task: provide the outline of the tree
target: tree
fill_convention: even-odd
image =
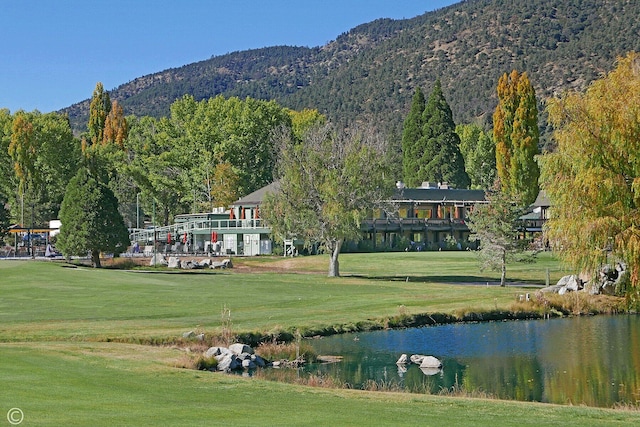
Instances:
[[[122,149],[128,134],[128,126],[127,121],[124,115],[123,109],[118,102],[114,100],[111,106],[111,108],[105,119],[102,143],[105,144],[115,144]]]
[[[548,236],[563,258],[581,271],[595,272],[605,260],[607,252],[615,259],[624,260],[630,268],[631,289],[626,290],[629,300],[637,304],[640,299],[640,174],[640,54],[631,53],[617,61],[617,67],[603,78],[595,82],[583,93],[568,93],[549,102],[548,111],[558,148],[555,152],[541,157],[541,185],[551,201],[552,213],[547,223]]]
[[[289,129],[285,129],[276,137],[279,156],[277,163],[278,190],[266,196],[261,208],[261,214],[272,228],[274,234],[281,239],[302,238],[308,247],[318,244],[330,254],[329,276],[339,276],[339,265],[338,258],[343,242],[347,239],[357,240],[360,236],[360,223],[366,216],[367,211],[382,206],[389,200],[394,188],[393,180],[389,174],[390,162],[386,161],[388,153],[388,142],[379,135],[369,130],[336,130],[330,124],[309,129],[305,134],[301,143],[297,143]]]
[[[456,126],[456,132],[459,136],[461,141],[460,146],[460,150],[464,159],[465,169],[471,181],[470,187],[474,189],[490,189],[496,178],[496,164],[495,145],[491,135],[483,130],[479,125],[474,124]]]
[[[423,118],[423,144],[425,150],[420,172],[425,181],[447,182],[457,188],[468,188],[470,180],[465,170],[464,160],[460,151],[460,138],[456,135],[452,112],[442,92],[440,82],[438,79],[425,107]]]
[[[421,156],[418,150],[418,144],[423,135],[423,115],[426,105],[426,101],[423,93],[419,86],[417,87],[413,97],[410,111],[405,120],[403,126],[402,143],[403,159],[402,157],[404,183],[411,187],[417,187],[421,182],[418,173],[420,166],[419,161]]]
[[[94,90],[90,104],[89,120],[88,122],[89,142],[93,145],[101,143],[104,138],[105,123],[112,106],[108,92],[105,92],[102,83],[98,82]]]
[[[475,205],[469,217],[468,225],[471,231],[470,239],[480,241],[479,257],[482,269],[488,268],[494,270],[501,270],[500,286],[505,286],[507,262],[515,258],[517,254],[522,254],[526,247],[526,241],[519,238],[519,218],[524,212],[522,204],[507,195],[500,187],[500,183],[497,179],[494,186],[486,192],[485,198],[488,203]]]
[[[210,190],[211,206],[213,209],[213,205],[226,207],[238,199],[238,183],[239,179],[230,163],[226,162],[221,162],[216,165],[212,178],[212,184]]]
[[[130,242],[128,232],[121,215],[118,211],[118,202],[112,191],[104,184],[90,175],[89,169],[82,167],[68,184],[60,212],[61,227],[57,242],[58,248],[67,256],[84,256],[90,252],[93,267],[101,267],[100,258],[100,253],[105,252],[118,254],[126,250]]]
[[[496,156],[497,174],[502,183],[503,189],[509,194],[517,197],[526,205],[533,203],[539,193],[538,180],[540,172],[535,157],[539,152],[539,136],[537,102],[534,89],[530,82],[526,72],[521,74],[514,69],[510,74],[505,74],[500,77],[497,88],[498,102],[493,118],[494,127],[493,132],[496,148]]]
[[[470,181],[465,169],[464,160],[460,152],[460,140],[455,131],[455,126],[451,110],[442,92],[439,79],[435,84],[419,120],[417,114],[422,102],[421,93],[417,89],[413,102],[411,111],[405,123],[403,134],[403,166],[404,178],[408,186],[417,186],[423,181],[446,182],[457,188],[468,188]],[[422,129],[418,131],[421,123]]]
[[[15,173],[19,181],[19,191],[22,196],[28,190],[32,190],[38,179],[37,171],[35,166],[36,160],[36,155],[38,151],[37,142],[34,136],[34,125],[24,112],[19,112],[14,118],[13,122],[11,140],[9,147],[9,153],[13,160]]]
[[[326,124],[326,117],[320,113],[315,109],[303,109],[302,111],[288,110],[287,111],[291,119],[291,125],[293,134],[296,138],[301,139],[307,130],[314,126]]]
[[[9,211],[6,209],[6,205],[9,199],[0,192],[0,243],[3,243],[5,238],[8,233],[8,229],[10,225],[10,218]]]

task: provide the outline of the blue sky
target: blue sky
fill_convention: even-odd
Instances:
[[[455,3],[459,0],[172,0],[57,0],[15,0],[3,2],[0,12],[0,108],[9,108],[12,113],[18,110],[51,112],[90,97],[98,80],[109,90],[141,76],[235,51],[276,45],[321,46],[354,27],[378,18],[410,18]]]

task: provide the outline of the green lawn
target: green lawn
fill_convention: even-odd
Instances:
[[[64,268],[58,263],[19,261],[0,261],[0,425],[8,425],[5,414],[12,408],[20,408],[25,415],[23,425],[335,425],[513,425],[516,419],[519,425],[631,425],[640,423],[638,412],[486,400],[437,397],[411,394],[319,389],[184,369],[175,367],[186,351],[178,346],[162,347],[106,342],[110,339],[177,337],[190,330],[212,333],[220,331],[222,307],[230,308],[234,332],[257,331],[350,323],[397,313],[403,305],[410,312],[452,312],[459,308],[506,307],[523,289],[452,284],[471,278],[480,283],[495,280],[495,276],[478,272],[472,253],[402,253],[394,254],[347,254],[340,256],[343,278],[326,279],[326,257],[286,258],[259,258],[236,262],[238,267],[281,269],[277,272],[242,273],[243,268],[234,271],[198,274],[147,273],[81,268]],[[544,284],[547,267],[554,278],[564,274],[556,261],[547,256],[538,264],[511,267],[513,281]]]
[[[246,274],[230,271],[211,274],[153,274],[115,270],[83,268],[62,268],[60,264],[17,261],[0,261],[2,299],[0,303],[0,341],[57,340],[92,340],[176,337],[189,330],[215,332],[220,329],[222,307],[230,308],[233,327],[236,332],[266,331],[295,327],[303,329],[354,323],[368,319],[399,314],[401,308],[409,313],[439,312],[451,313],[459,309],[481,309],[506,308],[524,290],[512,287],[472,286],[460,282],[487,283],[495,278],[478,270],[472,253],[423,252],[418,253],[368,254],[347,254],[341,255],[343,278],[328,278],[323,274],[327,263],[327,257],[310,257],[293,260],[276,258],[250,260],[245,263],[279,268],[286,262],[290,269],[310,271],[321,270],[318,274],[273,273]],[[513,281],[545,283],[545,268],[552,269],[554,279],[560,276],[558,264],[548,256],[538,264],[513,265]]]

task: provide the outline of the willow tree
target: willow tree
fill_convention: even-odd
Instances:
[[[520,198],[523,204],[529,205],[534,202],[539,192],[538,181],[540,172],[535,157],[539,152],[538,144],[539,140],[538,115],[535,92],[526,73],[520,73],[515,70],[509,74],[505,74],[500,77],[497,88],[498,102],[493,118],[494,127],[493,132],[496,148],[496,158],[497,174],[507,194]]]
[[[554,137],[558,145],[554,153],[543,156],[541,160],[542,169],[541,184],[551,202],[552,214],[547,224],[548,236],[564,258],[580,270],[595,271],[609,255],[627,262],[631,272],[631,288],[626,290],[628,296],[637,304],[640,298],[640,55],[632,53],[618,60],[616,69],[594,83],[583,93],[566,93],[561,98],[551,100],[548,106],[549,118],[555,130]]]
[[[310,129],[304,134],[302,142],[298,142],[290,130],[283,128],[276,141],[279,154],[277,163],[278,190],[267,195],[261,207],[261,215],[268,222],[274,234],[282,240],[296,238],[304,241],[308,247],[318,244],[330,255],[329,276],[339,276],[339,266],[338,257],[344,240],[358,240],[361,234],[360,229],[361,222],[373,208],[382,207],[389,201],[394,188],[393,180],[389,172],[388,143],[383,137],[369,130],[337,130],[328,124]]]

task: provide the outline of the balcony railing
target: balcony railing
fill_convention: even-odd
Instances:
[[[440,227],[450,227],[458,229],[463,228],[467,229],[467,225],[464,219],[450,218],[426,218],[422,219],[418,218],[402,218],[390,219],[376,219],[366,220],[362,223],[364,228],[379,228],[381,229],[390,227],[409,228],[419,228]]]
[[[173,239],[179,239],[183,233],[201,232],[205,231],[210,232],[219,232],[223,234],[226,231],[245,229],[253,230],[264,229],[266,226],[262,219],[229,219],[225,220],[199,220],[177,223],[167,226],[159,226],[135,231],[130,234],[130,240],[134,242],[142,242],[153,241],[155,233],[155,239],[166,240],[170,232]]]

